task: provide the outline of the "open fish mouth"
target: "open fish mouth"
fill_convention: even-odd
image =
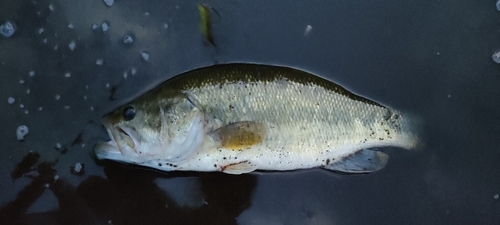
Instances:
[[[114,125],[110,123],[107,119],[103,119],[103,123],[111,140],[107,142],[101,142],[97,144],[94,148],[94,153],[96,157],[100,160],[104,159],[117,160],[127,161],[132,162],[129,157],[131,153],[136,153],[133,150],[138,143],[137,133],[130,128],[123,125]],[[123,143],[125,143],[125,146],[119,145],[117,140],[122,140]],[[136,156],[138,154],[133,154]]]

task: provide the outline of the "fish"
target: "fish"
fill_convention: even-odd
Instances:
[[[419,135],[421,121],[416,116],[396,110],[355,94],[333,82],[308,72],[293,68],[271,65],[236,63],[230,63],[205,67],[186,72],[167,80],[139,97],[104,116],[103,123],[111,140],[98,143],[94,148],[94,154],[98,160],[110,160],[147,167],[163,171],[178,171],[221,172],[229,174],[241,174],[256,171],[285,171],[319,167],[341,173],[370,173],[381,169],[388,163],[388,155],[379,149],[383,147],[394,147],[411,150],[417,148],[420,142]]]

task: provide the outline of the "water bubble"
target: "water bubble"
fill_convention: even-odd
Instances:
[[[54,50],[57,50],[58,49],[58,45],[55,45],[54,48]]]
[[[26,94],[30,94],[30,89],[27,89],[26,92]]]
[[[105,85],[108,90],[110,88],[110,84],[109,83],[105,83],[107,84]]]
[[[56,142],[55,148],[58,150],[62,148],[62,145],[58,142],[57,144]]]
[[[44,108],[40,106],[38,109],[40,111],[44,110],[42,109]]]
[[[96,62],[96,64],[100,66],[103,65],[103,59],[97,59]]]
[[[127,44],[132,44],[134,40],[133,39],[131,36],[127,35],[124,37],[123,43],[129,45]]]
[[[15,100],[13,97],[9,97],[7,101],[9,105],[10,104],[12,104],[16,101]]]
[[[57,100],[61,99],[60,98],[60,95],[56,95],[55,98]]]
[[[43,38],[42,41],[42,42],[46,44],[48,40],[47,38]]]
[[[500,0],[498,0],[496,3],[496,7],[499,12],[500,10]]]
[[[111,6],[114,4],[114,0],[103,0],[103,1],[106,5],[110,7]]]
[[[96,24],[92,24],[91,28],[94,30],[96,30],[98,27],[98,25]]]
[[[19,106],[20,108],[24,108],[24,104],[21,103]]]
[[[148,52],[146,51],[141,51],[141,55],[143,59],[143,60],[148,61],[149,61],[150,56]]]
[[[500,51],[496,51],[498,52],[495,52],[492,56],[493,61],[497,63],[500,63]]]
[[[54,6],[52,4],[48,4],[50,5],[48,6],[51,11],[54,11]]]
[[[75,28],[74,27],[74,25],[70,23],[69,25],[68,23],[68,28],[71,29]]]
[[[65,109],[69,109],[70,107],[71,106],[66,106],[68,105],[64,106]]]
[[[35,75],[35,71],[30,71],[29,74],[31,77]]]
[[[84,100],[87,100],[87,96],[83,96]]]
[[[131,74],[134,75],[137,73],[137,69],[135,68],[131,68]]]
[[[168,28],[168,24],[166,23],[164,23],[163,26],[166,30]]]
[[[128,77],[128,73],[126,71],[123,73],[123,77],[126,79]]]
[[[91,111],[94,111],[94,107],[92,105],[90,108]]]
[[[499,194],[495,194],[494,197],[495,200],[499,199]]]
[[[24,84],[25,82],[22,78],[19,82],[20,84]]]
[[[75,41],[71,41],[68,46],[72,52],[75,48],[76,46],[76,45]]]
[[[65,75],[66,78],[70,78],[71,77],[71,73],[70,72],[66,72]]]
[[[24,111],[25,114],[29,114],[29,111],[27,110]]]
[[[38,31],[39,35],[40,34],[44,32],[44,28],[39,28]]]
[[[105,22],[104,21],[101,25],[102,29],[103,32],[107,32],[109,29],[109,25]]]
[[[29,130],[27,126],[26,125],[22,125],[18,127],[16,131],[17,140],[20,141],[24,140],[24,138],[29,132]]]
[[[4,24],[0,24],[0,33],[5,37],[10,37],[14,34],[15,30],[14,24],[12,22],[8,21],[7,20]]]

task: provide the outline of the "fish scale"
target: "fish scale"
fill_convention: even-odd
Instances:
[[[353,94],[337,84],[303,71],[283,67],[247,64],[227,64],[198,69],[172,78],[124,107],[132,105],[139,112],[136,116],[156,117],[155,121],[161,121],[162,114],[157,108],[165,109],[168,118],[174,118],[176,122],[165,122],[168,131],[168,139],[176,139],[184,149],[169,152],[167,145],[162,148],[144,143],[139,143],[137,148],[143,145],[160,153],[150,157],[127,161],[126,157],[120,156],[118,161],[129,162],[162,170],[219,171],[236,174],[250,172],[254,170],[289,170],[318,167],[345,172],[368,172],[375,171],[383,167],[387,161],[387,156],[383,153],[366,149],[389,146],[412,149],[418,144],[418,119],[359,96]],[[113,134],[114,123],[131,126],[140,133],[148,134],[159,131],[150,125],[134,121],[124,121],[119,118],[124,108],[120,107],[109,115],[108,133]],[[188,152],[183,160],[173,162],[171,156],[182,152]],[[144,142],[152,142],[156,135],[143,135],[140,139]],[[114,138],[114,144],[121,153],[121,148],[127,148]],[[203,118],[203,123],[198,124],[194,122],[199,117]],[[127,139],[127,134],[120,134],[121,139]],[[111,156],[100,157],[114,160]],[[140,109],[149,112],[141,114]],[[199,131],[193,130],[197,124]],[[102,153],[97,147],[96,153]]]

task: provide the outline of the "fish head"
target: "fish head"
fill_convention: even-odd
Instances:
[[[189,101],[181,101],[179,100],[163,103],[156,101],[137,101],[118,108],[104,117],[103,124],[111,140],[107,142],[98,143],[94,148],[94,153],[98,159],[106,159],[128,163],[141,164],[154,160],[161,160],[165,162],[176,162],[184,160],[200,147],[206,135],[204,115],[201,110],[189,105]]]

